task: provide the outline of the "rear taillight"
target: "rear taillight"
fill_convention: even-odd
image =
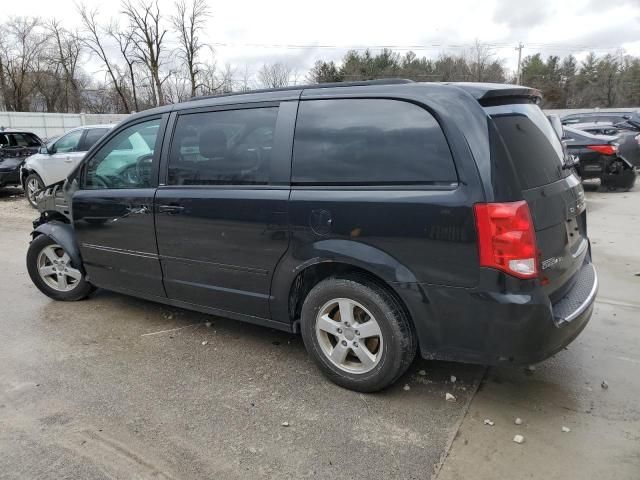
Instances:
[[[616,155],[618,150],[616,145],[610,145],[606,144],[608,145],[591,145],[587,146],[587,148],[602,154],[607,155]]]
[[[538,277],[537,251],[534,226],[526,200],[506,203],[489,203],[475,204],[474,207],[478,239],[480,262],[481,266],[498,269],[519,278],[528,279]]]

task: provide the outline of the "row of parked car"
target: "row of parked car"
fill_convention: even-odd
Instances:
[[[36,208],[36,193],[44,187],[64,180],[67,176],[79,163],[90,148],[115,125],[93,125],[75,128],[58,137],[53,138],[47,141],[30,132],[17,130],[0,128],[0,188],[8,186],[22,186],[31,205]]]
[[[636,178],[636,168],[640,168],[640,111],[619,111],[615,112],[592,112],[567,115],[561,118],[563,142],[571,159],[570,163],[582,179],[600,179],[602,186],[611,190],[632,188]],[[31,205],[36,208],[36,193],[46,186],[62,181],[79,163],[90,148],[115,125],[94,125],[75,128],[60,136],[45,142],[32,132],[0,129],[0,188],[7,186],[22,186]]]
[[[628,189],[634,186],[636,175],[635,168],[640,167],[640,113],[636,111],[621,111],[617,112],[596,112],[573,114],[565,116],[561,120],[563,127],[563,142],[566,146],[568,154],[573,156],[575,160],[574,167],[582,179],[599,178],[603,187],[610,189]]]

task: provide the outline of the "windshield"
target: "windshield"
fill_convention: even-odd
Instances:
[[[552,183],[564,177],[569,173],[562,170],[565,156],[561,142],[551,124],[540,108],[533,104],[510,104],[484,108],[492,118],[508,150],[521,183],[525,189],[533,188]]]

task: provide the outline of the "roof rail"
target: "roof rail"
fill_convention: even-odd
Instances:
[[[360,86],[401,84],[414,83],[413,80],[397,78],[385,78],[383,79],[368,80],[360,81],[338,82],[324,83],[304,85],[295,85],[286,87],[251,90],[247,91],[208,95],[192,97],[189,101],[193,101],[212,98],[216,98],[239,95],[284,91],[328,88],[339,87]]]

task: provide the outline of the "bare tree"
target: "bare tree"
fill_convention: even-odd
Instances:
[[[135,72],[135,66],[138,62],[133,52],[135,47],[135,43],[133,38],[134,34],[130,26],[123,30],[116,21],[112,21],[106,29],[107,34],[114,40],[118,47],[122,57],[127,67],[133,103],[133,107],[135,111],[140,111],[137,92],[137,84]]]
[[[7,64],[6,66],[9,56],[8,36],[6,34],[6,29],[5,25],[0,25],[0,98],[2,101],[3,110],[10,110],[9,88],[6,72]]]
[[[63,28],[58,20],[53,19],[47,25],[53,41],[53,49],[54,53],[52,60],[61,68],[64,73],[64,107],[65,111],[73,110],[77,114],[81,111],[82,97],[78,75],[78,66],[83,49],[83,45],[78,34],[74,34]]]
[[[167,77],[161,78],[161,70],[163,55],[163,42],[167,31],[162,24],[162,20],[158,0],[138,0],[135,4],[130,0],[124,0],[122,4],[123,14],[127,17],[132,28],[133,39],[138,57],[148,69],[151,79],[151,89],[156,105],[163,105],[165,101],[162,91],[162,84]]]
[[[36,89],[40,96],[41,105],[35,106],[35,110],[41,109],[47,112],[55,112],[59,110],[61,99],[65,99],[65,94],[64,90],[65,82],[59,80],[64,77],[60,63],[46,59],[35,66],[34,79]]]
[[[235,90],[235,83],[234,79],[235,73],[235,69],[230,64],[226,63],[223,69],[218,69],[215,63],[203,63],[201,70],[201,89],[202,93],[207,94],[228,93]]]
[[[239,83],[238,87],[238,91],[245,92],[247,92],[251,90],[251,77],[249,69],[247,65],[245,65],[243,69],[242,76],[242,77],[238,83]]]
[[[18,17],[10,20],[2,26],[0,33],[1,40],[0,45],[0,84],[6,108],[15,111],[25,111],[29,110],[28,100],[36,85],[33,73],[33,65],[37,64],[44,51],[44,47],[48,40],[48,36],[42,30],[42,24],[38,18],[30,17]]]
[[[188,72],[191,89],[191,97],[196,96],[198,88],[200,86],[198,79],[200,72],[200,66],[198,60],[198,54],[204,47],[199,35],[204,28],[207,20],[210,14],[206,0],[192,0],[189,4],[184,0],[174,3],[177,11],[175,15],[171,17],[171,21],[175,30],[178,35],[180,46],[178,54],[186,67]]]
[[[497,72],[503,70],[500,61],[496,59],[495,50],[488,45],[480,43],[476,38],[474,44],[464,57],[467,63],[472,81],[480,82],[493,81],[504,81],[502,74],[497,78]]]
[[[288,86],[290,82],[290,77],[292,70],[290,67],[283,63],[278,62],[273,64],[263,64],[263,65],[258,72],[258,79],[261,85],[265,88],[279,88]]]
[[[79,4],[77,8],[81,16],[85,32],[82,40],[85,46],[100,59],[105,68],[107,75],[111,81],[112,85],[121,101],[126,113],[130,113],[131,109],[125,92],[121,82],[121,76],[118,70],[117,65],[110,56],[106,53],[103,34],[97,20],[98,10],[89,10],[85,4]]]

